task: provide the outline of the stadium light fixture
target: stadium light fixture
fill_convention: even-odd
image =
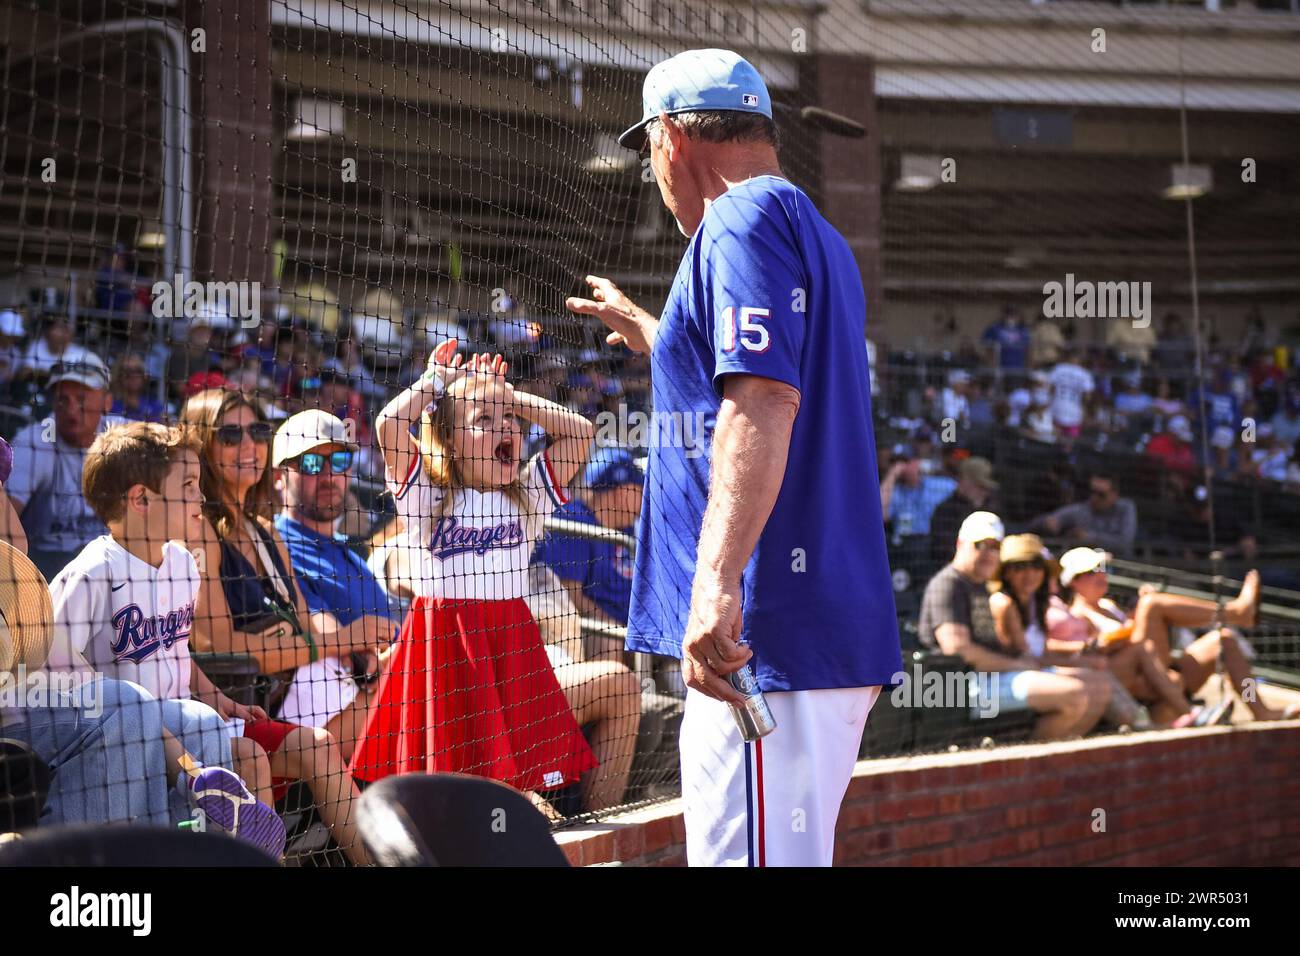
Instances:
[[[633,167],[637,158],[635,153],[619,145],[616,138],[611,133],[599,132],[593,137],[593,155],[582,163],[584,170],[593,173],[604,173],[623,172]]]
[[[167,245],[167,236],[160,221],[155,218],[149,218],[140,220],[135,246],[139,250],[151,250],[163,248]]]
[[[316,140],[343,135],[345,128],[345,114],[343,104],[309,97],[298,97],[295,108],[296,120],[285,135],[288,140],[303,141]]]
[[[1204,195],[1212,189],[1212,169],[1205,165],[1195,165],[1173,164],[1171,168],[1170,184],[1161,191],[1163,198],[1172,200],[1193,199]]]
[[[918,192],[930,190],[940,181],[941,157],[928,155],[903,154],[901,158],[900,173],[894,185],[895,190],[906,192]]]

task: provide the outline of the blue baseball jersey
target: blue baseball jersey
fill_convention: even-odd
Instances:
[[[599,541],[549,532],[541,541],[534,560],[543,560],[563,581],[580,583],[586,595],[614,620],[626,625],[628,614],[634,566],[630,551],[621,545],[606,541]],[[554,513],[556,517],[597,526],[599,522],[591,509],[581,501],[572,501]]]
[[[802,191],[783,178],[762,175],[730,189],[710,205],[682,260],[662,315],[652,353],[654,419],[661,427],[652,437],[628,626],[627,649],[680,657],[709,485],[712,436],[727,374],[752,374],[791,384],[801,395],[782,488],[742,578],[742,638],[752,646],[756,678],[765,692],[890,684],[902,668],[897,623],[879,496],[864,327],[865,299],[858,267],[847,244]],[[675,440],[688,433],[687,422],[702,424],[703,442]]]

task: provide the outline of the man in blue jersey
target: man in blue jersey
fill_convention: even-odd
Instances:
[[[632,552],[616,542],[551,532],[539,544],[535,560],[543,560],[561,581],[578,611],[583,617],[626,626],[630,606],[633,570]],[[586,501],[575,498],[555,512],[555,517],[621,532],[631,535],[642,507],[644,476],[629,450],[614,446],[597,448],[585,469]],[[591,660],[622,660],[623,643],[614,639],[601,637],[596,652],[588,655]]]
[[[654,416],[628,627],[628,649],[681,657],[688,694],[680,744],[688,858],[693,865],[830,865],[835,825],[869,712],[880,692],[902,670],[878,488],[864,330],[865,300],[859,270],[847,243],[781,171],[768,91],[754,67],[729,50],[694,50],[657,64],[644,80],[642,120],[620,137],[622,145],[647,150],[664,203],[690,241],[660,319],[639,308],[606,279],[590,275],[593,299],[569,298],[570,310],[599,317],[612,331],[606,341],[651,354]],[[728,705],[742,699],[725,677],[749,663],[778,723],[772,734],[750,744],[743,742]],[[683,440],[691,422],[702,422],[704,443]]]

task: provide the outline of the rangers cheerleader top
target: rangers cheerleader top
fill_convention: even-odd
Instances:
[[[527,504],[524,513],[502,490],[455,489],[449,508],[442,509],[445,490],[432,484],[418,454],[404,479],[398,482],[389,471],[387,481],[396,501],[408,547],[414,549],[411,587],[417,597],[450,600],[498,601],[521,599],[528,593],[528,565],[535,542],[541,537],[545,519],[568,501],[544,450],[529,460],[520,474]]]
[[[48,669],[81,672],[88,678],[95,672],[138,684],[158,699],[189,699],[191,666],[189,644],[201,580],[194,557],[178,541],[164,544],[162,565],[157,568],[133,555],[107,534],[92,540],[50,583],[54,615],[54,636],[47,664]]]

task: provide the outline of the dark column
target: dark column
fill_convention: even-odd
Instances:
[[[824,132],[820,134],[821,184],[821,212],[846,238],[858,263],[866,295],[868,330],[878,342],[883,323],[881,216],[881,143],[874,92],[874,67],[870,60],[858,56],[816,55],[817,91],[816,105],[856,120],[867,129],[866,138],[852,139]]]
[[[186,0],[185,11],[186,32],[202,27],[206,32],[206,51],[189,53],[192,82],[192,111],[195,153],[191,158],[196,211],[195,277],[199,279],[259,281],[266,285],[271,282],[271,244],[274,238],[272,177],[274,165],[270,4],[263,2],[246,3],[239,0]]]

